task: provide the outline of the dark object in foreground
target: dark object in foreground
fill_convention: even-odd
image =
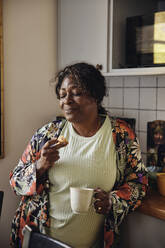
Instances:
[[[36,231],[33,231],[27,224],[25,227],[24,239],[23,244],[23,248],[57,248],[71,248],[71,246],[69,246],[60,241],[53,239],[50,237],[46,235],[40,233]]]

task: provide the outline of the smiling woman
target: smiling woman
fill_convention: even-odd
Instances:
[[[59,240],[73,247],[80,248],[110,248],[118,247],[119,233],[120,224],[128,213],[135,210],[140,204],[142,199],[145,195],[147,184],[147,171],[143,163],[140,151],[138,140],[133,130],[122,120],[112,118],[102,105],[102,101],[106,93],[106,89],[105,78],[98,69],[87,63],[82,62],[69,65],[57,74],[55,78],[55,89],[59,104],[65,118],[52,121],[41,128],[34,134],[23,154],[18,164],[10,174],[10,182],[13,189],[17,194],[22,196],[21,202],[12,223],[11,244],[16,248],[20,248],[24,238],[23,235],[26,224],[34,227],[42,233],[45,233],[52,238]],[[88,211],[85,215],[76,214],[72,211],[70,199],[70,187],[90,188],[93,189],[93,199]],[[65,137],[65,142],[59,142],[59,135]]]
[[[4,156],[4,107],[3,96],[4,92],[3,83],[3,38],[2,21],[2,0],[0,0],[0,158],[3,158]]]

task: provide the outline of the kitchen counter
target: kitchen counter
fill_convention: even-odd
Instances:
[[[143,198],[142,204],[138,209],[138,211],[142,213],[150,216],[155,217],[162,220],[165,220],[165,197],[160,195],[158,191],[149,191],[144,199]]]
[[[120,248],[126,247],[129,248],[165,248],[165,235],[164,231],[165,223],[165,197],[161,196],[158,191],[149,191],[143,201],[141,206],[135,211],[129,214],[123,222],[121,226],[121,242]]]

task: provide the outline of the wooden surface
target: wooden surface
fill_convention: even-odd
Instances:
[[[158,193],[160,192],[156,192],[152,191],[154,192],[148,192],[148,193],[142,202],[142,204],[138,209],[138,211],[144,214],[152,216],[158,218],[162,220],[165,220],[165,197],[162,196]]]

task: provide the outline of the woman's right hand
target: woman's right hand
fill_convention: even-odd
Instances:
[[[44,145],[41,150],[41,154],[40,158],[37,162],[37,171],[39,176],[43,176],[41,175],[45,173],[45,171],[46,171],[53,166],[56,161],[59,160],[59,149],[67,145],[68,144],[64,143],[66,144],[59,142],[57,138],[54,138],[54,139],[47,141]]]

